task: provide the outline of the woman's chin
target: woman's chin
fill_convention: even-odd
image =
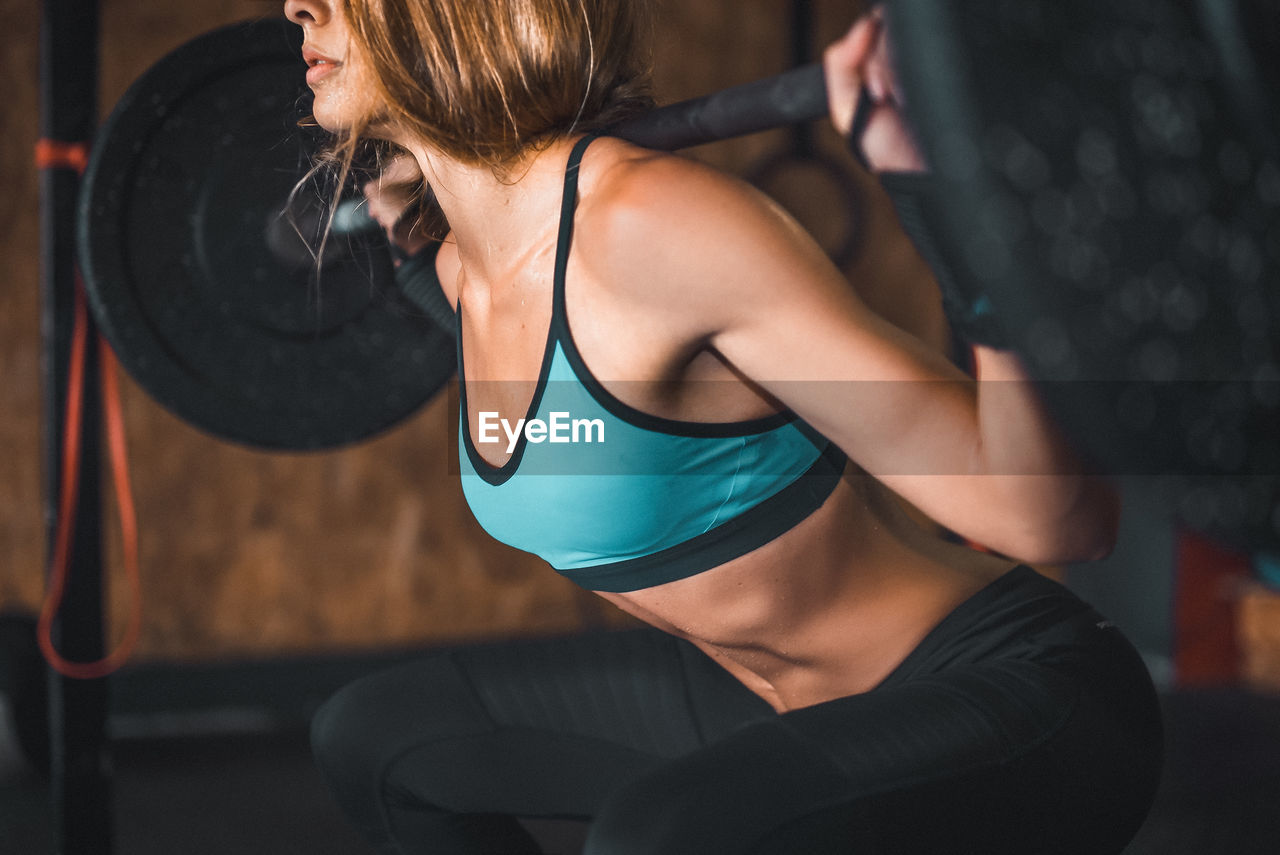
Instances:
[[[317,102],[313,105],[312,116],[317,124],[325,130],[335,134],[351,130],[354,124],[351,117],[342,115],[342,111],[336,111],[320,103],[318,98]]]
[[[319,125],[330,132],[337,133],[350,131],[367,122],[372,111],[368,98],[363,96],[358,87],[342,85],[344,81],[340,78],[336,80],[326,80],[314,89],[315,95],[312,106],[312,114]]]
[[[396,141],[396,136],[386,122],[380,121],[375,117],[371,117],[366,113],[354,114],[358,111],[342,108],[335,109],[332,105],[324,104],[317,98],[312,110],[312,116],[317,124],[325,130],[336,135],[357,131],[361,137]]]

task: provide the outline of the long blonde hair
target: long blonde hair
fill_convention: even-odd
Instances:
[[[651,0],[339,0],[356,48],[362,54],[376,92],[377,110],[337,136],[327,158],[341,185],[357,157],[387,155],[388,145],[368,139],[376,126],[389,126],[397,135],[420,140],[464,163],[489,166],[500,177],[527,152],[566,134],[598,130],[653,107],[649,48],[652,19]],[[437,214],[425,184],[416,188],[422,216]]]
[[[573,132],[598,129],[652,106],[647,48],[650,4],[644,0],[341,0],[356,43],[366,60],[387,115],[377,117],[463,162],[501,167],[544,139]]]

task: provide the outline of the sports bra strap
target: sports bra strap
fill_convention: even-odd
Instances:
[[[600,135],[588,134],[579,140],[572,149],[567,163],[562,201],[553,284],[553,318],[565,318],[565,277],[576,209],[579,171],[581,161],[586,149],[591,142]]]

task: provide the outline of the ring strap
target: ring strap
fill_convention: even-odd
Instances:
[[[860,86],[854,113],[852,119],[849,136],[849,147],[852,155],[861,167],[869,172],[873,170],[861,145],[861,138],[867,127],[876,106],[865,83]]]

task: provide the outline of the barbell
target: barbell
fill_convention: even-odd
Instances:
[[[1076,444],[1107,472],[1159,478],[1175,512],[1195,527],[1251,544],[1280,542],[1280,153],[1276,106],[1280,83],[1280,19],[1271,0],[963,0],[894,0],[891,32],[910,117],[934,170],[948,257],[964,279],[981,283],[1004,334],[1022,356],[1052,411]]]
[[[79,258],[94,315],[126,370],[158,401],[196,427],[226,439],[269,449],[322,449],[362,440],[401,421],[432,397],[453,373],[454,341],[438,322],[440,297],[429,290],[407,294],[396,286],[386,238],[356,201],[357,187],[344,188],[322,256],[318,256],[335,188],[310,168],[325,142],[325,131],[299,125],[309,114],[310,96],[300,58],[301,29],[283,20],[265,20],[227,26],[183,44],[144,73],[120,99],[101,128],[90,155],[78,207]],[[734,88],[684,108],[657,109],[631,131],[646,144],[685,147],[819,116],[826,111],[820,70],[815,66]]]
[[[1083,452],[1107,472],[1161,477],[1178,512],[1193,525],[1252,545],[1280,543],[1280,148],[1277,144],[1277,21],[1262,0],[897,0],[889,5],[890,31],[910,117],[934,170],[942,248],[959,275],[990,299],[997,325],[1025,360],[1051,409]],[[453,373],[453,336],[396,284],[384,236],[347,209],[319,260],[313,255],[335,189],[316,180],[292,192],[324,141],[318,130],[297,127],[308,111],[298,29],[281,21],[261,21],[218,30],[176,49],[133,84],[103,125],[86,171],[79,211],[80,259],[95,316],[126,368],[151,395],[186,420],[220,437],[267,448],[315,450],[357,441],[399,422],[429,399]],[[655,148],[674,149],[819,117],[827,111],[821,69],[810,66],[653,112],[614,129],[618,135]]]

